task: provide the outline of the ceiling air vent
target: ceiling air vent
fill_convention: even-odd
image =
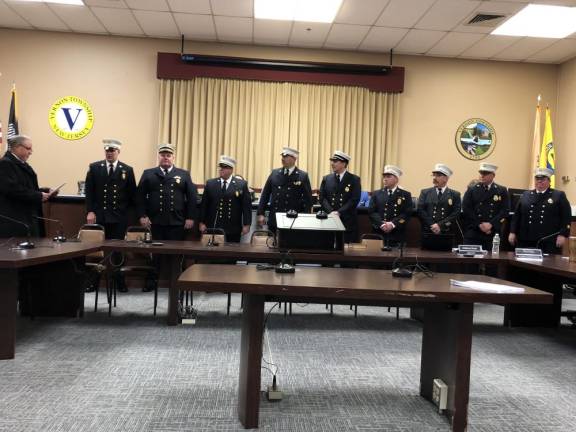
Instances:
[[[468,21],[466,25],[473,26],[494,27],[500,24],[504,19],[508,17],[508,15],[496,14],[483,13],[479,13],[471,17]]]

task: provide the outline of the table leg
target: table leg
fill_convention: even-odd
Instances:
[[[180,265],[180,255],[165,255],[165,259],[169,262],[170,271],[168,299],[168,318],[167,316],[168,325],[174,326],[179,324],[178,313],[179,290],[176,285],[176,283],[180,275],[181,270]]]
[[[420,387],[420,394],[428,400],[432,400],[433,380],[440,377],[448,387],[448,393],[447,414],[452,421],[452,431],[457,432],[464,432],[467,427],[467,417],[469,393],[471,350],[473,315],[473,304],[433,304],[425,307],[422,349]]]
[[[17,304],[18,282],[18,271],[11,269],[1,269],[0,274],[0,359],[13,359],[15,355],[15,338],[16,316]]]
[[[262,344],[264,317],[264,296],[249,294],[245,294],[244,297],[242,323],[239,384],[238,409],[238,415],[242,425],[246,428],[258,428],[261,374]]]

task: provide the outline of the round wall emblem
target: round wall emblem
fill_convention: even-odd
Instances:
[[[473,118],[467,120],[461,124],[456,133],[456,147],[461,154],[468,159],[475,160],[480,160],[489,156],[494,150],[496,143],[496,136],[495,131],[491,124],[485,120],[477,118]]]
[[[49,124],[54,133],[60,137],[67,140],[76,140],[84,137],[89,134],[93,126],[94,116],[90,105],[84,100],[75,96],[66,96],[56,101],[51,107],[49,111]]]

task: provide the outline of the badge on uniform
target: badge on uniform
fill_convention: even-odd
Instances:
[[[549,204],[552,204],[553,202],[552,198],[549,198],[548,201]]]
[[[397,203],[399,206],[402,202],[402,199],[400,198],[398,198]]]
[[[181,177],[179,176],[175,176],[174,178],[176,183],[179,184],[181,181]]]
[[[499,195],[494,195],[493,198],[494,201],[499,201],[500,197]]]
[[[122,180],[126,180],[126,172],[124,169],[122,172],[121,178],[122,176]]]
[[[448,200],[448,204],[451,206],[453,203],[452,199],[450,197]]]
[[[399,219],[399,223],[402,224],[406,221],[403,219]]]
[[[236,190],[235,193],[236,197],[239,197],[240,194],[238,190]]]
[[[350,185],[347,185],[345,189],[345,192],[349,192],[350,190]]]
[[[296,186],[299,186],[303,183],[300,181],[295,181],[293,184]]]

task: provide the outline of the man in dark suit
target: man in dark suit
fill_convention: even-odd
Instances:
[[[240,242],[241,236],[249,232],[252,218],[251,213],[251,198],[246,181],[232,175],[237,161],[230,156],[222,155],[219,160],[219,177],[207,181],[204,190],[202,197],[199,228],[202,233],[209,228],[220,228],[224,230],[227,242]]]
[[[411,193],[402,189],[398,186],[399,178],[402,174],[402,170],[398,167],[393,165],[385,165],[383,173],[383,188],[373,192],[371,198],[369,206],[369,215],[374,232],[383,236],[386,244],[390,246],[397,246],[405,243],[405,230],[413,209]]]
[[[417,211],[421,222],[422,234],[426,235],[453,234],[457,232],[455,228],[461,211],[461,196],[459,192],[452,189],[447,186],[448,181],[454,172],[447,165],[443,164],[436,164],[432,172],[433,187],[422,190],[418,199]]]
[[[550,179],[553,174],[553,170],[546,168],[536,168],[535,173],[535,189],[523,193],[516,207],[511,224],[509,238],[509,243],[521,248],[533,248],[538,247],[542,249],[543,253],[552,253],[557,254],[562,252],[562,247],[570,235],[571,219],[571,206],[564,192],[550,188]]]
[[[42,204],[58,192],[39,188],[36,174],[31,166],[27,162],[33,151],[32,139],[24,135],[17,135],[8,140],[9,149],[0,160],[0,214],[28,225],[32,237],[39,237],[44,235],[44,225],[35,216],[42,217]],[[29,230],[23,225],[0,217],[0,237],[26,236]]]
[[[333,173],[325,176],[321,183],[319,194],[319,199],[323,210],[328,213],[332,213],[339,216],[346,229],[344,240],[347,243],[358,241],[358,233],[357,206],[359,202],[361,193],[361,181],[359,177],[351,173],[347,170],[351,157],[343,151],[336,150],[330,159]]]
[[[258,218],[258,225],[262,226],[265,222],[264,216],[267,204],[270,204],[268,218],[268,228],[275,233],[276,230],[276,213],[291,210],[295,210],[300,213],[310,213],[312,206],[312,194],[311,187],[308,175],[305,171],[300,170],[295,164],[300,152],[296,150],[284,146],[282,153],[282,168],[274,169],[269,176],[262,191],[257,212]]]
[[[174,166],[174,157],[175,149],[172,144],[160,144],[158,148],[158,166],[144,171],[137,188],[138,213],[141,225],[151,228],[153,240],[184,240],[185,230],[191,230],[198,216],[197,203],[197,191],[188,171],[178,168]]]
[[[495,174],[498,166],[486,163],[481,163],[479,169],[479,182],[475,185],[469,188],[464,195],[462,203],[464,222],[464,244],[482,245],[484,250],[491,250],[493,238],[496,233],[500,233],[501,226],[508,216],[510,207],[508,191],[506,187],[499,185],[494,182]]]
[[[89,165],[85,183],[86,205],[87,213],[86,220],[87,224],[99,224],[105,227],[106,239],[124,239],[128,220],[127,214],[129,206],[133,205],[136,189],[135,177],[132,167],[118,160],[122,143],[114,139],[104,139],[105,160],[98,161]]]

